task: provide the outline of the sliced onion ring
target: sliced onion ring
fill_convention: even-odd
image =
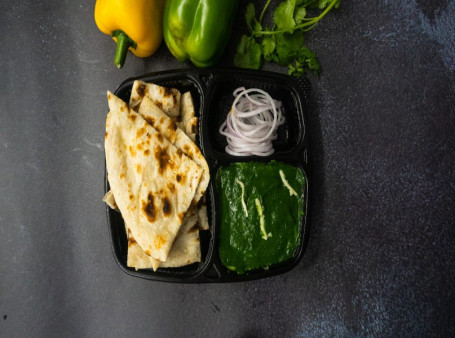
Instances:
[[[261,156],[268,156],[274,153],[272,141],[276,139],[278,127],[284,123],[285,119],[282,112],[282,105],[280,101],[275,100],[266,92],[260,89],[256,88],[245,89],[244,87],[240,87],[234,90],[233,94],[235,98],[230,111],[219,130],[221,135],[226,136],[228,144],[225,150],[229,154],[236,156],[248,156],[252,155]]]

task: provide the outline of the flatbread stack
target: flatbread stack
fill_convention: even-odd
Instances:
[[[110,207],[119,211],[122,215],[128,240],[128,252],[127,265],[136,269],[156,269],[160,267],[181,267],[201,260],[199,230],[209,229],[205,199],[205,194],[210,178],[208,165],[201,152],[194,142],[197,130],[197,121],[190,92],[182,94],[177,90],[135,80],[132,90],[129,105],[108,91],[109,112],[106,121],[105,148],[109,184],[111,189],[103,199]]]

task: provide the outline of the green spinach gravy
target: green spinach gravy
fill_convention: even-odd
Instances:
[[[218,219],[220,223],[219,244],[219,253],[222,263],[230,270],[242,274],[249,270],[260,268],[267,268],[273,264],[282,262],[292,257],[300,243],[300,224],[304,211],[304,193],[306,181],[303,171],[296,167],[276,161],[268,163],[257,162],[234,163],[219,169],[216,176],[216,184],[219,196],[219,206]]]

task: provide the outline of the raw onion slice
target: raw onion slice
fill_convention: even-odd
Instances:
[[[248,156],[252,155],[261,156],[268,156],[274,153],[272,141],[276,139],[278,127],[284,123],[285,119],[282,112],[282,105],[280,101],[275,100],[266,92],[260,89],[256,88],[245,89],[244,87],[240,87],[234,90],[233,94],[235,98],[230,111],[219,130],[220,134],[226,136],[228,144],[225,149],[227,153],[236,156]]]

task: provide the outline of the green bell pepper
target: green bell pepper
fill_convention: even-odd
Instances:
[[[167,0],[166,2],[163,23],[164,40],[171,53],[180,61],[185,61],[190,59],[193,64],[198,67],[206,67],[214,65],[221,57],[227,45],[232,28],[232,24],[237,11],[238,4],[238,0]]]

